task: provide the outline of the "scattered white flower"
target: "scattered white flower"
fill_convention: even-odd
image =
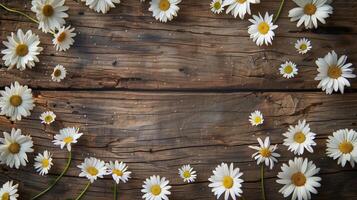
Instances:
[[[177,16],[177,13],[179,10],[178,4],[182,1],[180,0],[152,0],[150,3],[149,12],[150,10],[153,14],[153,17],[161,22],[165,22],[170,21],[175,17]]]
[[[49,125],[50,124],[54,122],[56,117],[56,115],[51,111],[45,111],[47,112],[43,112],[40,117],[41,121],[41,123]]]
[[[223,7],[228,6],[227,10],[226,11],[227,14],[230,13],[236,18],[239,14],[239,17],[243,20],[246,13],[251,14],[250,4],[255,4],[260,3],[260,0],[224,0],[223,5]]]
[[[121,180],[124,183],[126,183],[130,177],[131,172],[127,170],[128,168],[126,164],[122,162],[119,163],[117,160],[114,162],[110,161],[110,162],[106,164],[108,170],[108,174],[111,174],[114,181],[118,184],[119,184]]]
[[[317,88],[322,88],[323,91],[326,91],[326,94],[332,94],[333,91],[337,92],[339,89],[343,95],[345,86],[350,87],[350,83],[347,78],[354,78],[357,76],[351,72],[353,72],[353,68],[349,68],[352,66],[352,63],[346,63],[347,59],[347,55],[343,55],[339,58],[335,51],[331,51],[324,58],[320,58],[315,62],[318,67],[317,71],[320,73],[314,79],[320,81]]]
[[[35,162],[34,166],[37,172],[42,176],[48,173],[50,169],[53,164],[52,159],[52,154],[46,150],[42,153],[44,154],[38,153],[38,154],[35,158]]]
[[[172,193],[169,191],[171,187],[169,184],[169,180],[165,180],[167,179],[164,177],[160,178],[160,176],[156,176],[154,175],[149,178],[147,178],[144,182],[143,189],[140,191],[145,194],[143,194],[142,198],[146,200],[169,200],[168,195],[169,195]]]
[[[103,178],[104,175],[107,175],[107,168],[105,162],[96,158],[92,157],[88,158],[85,158],[84,162],[77,166],[77,167],[81,169],[81,174],[80,172],[79,177],[85,177],[90,180],[91,184],[92,183],[99,178]]]
[[[301,121],[299,120],[297,125],[295,126],[290,126],[287,132],[283,134],[285,137],[283,145],[288,146],[288,150],[292,151],[295,155],[301,155],[304,153],[304,149],[305,149],[311,153],[313,153],[313,149],[312,146],[316,146],[316,144],[314,141],[316,133],[311,132],[309,125],[309,124],[306,123],[306,120]]]
[[[239,168],[234,168],[233,163],[231,163],[229,167],[226,163],[222,163],[222,164],[217,166],[213,171],[213,175],[208,179],[211,183],[209,185],[212,189],[212,191],[217,197],[218,200],[223,193],[224,193],[224,200],[228,200],[231,195],[232,199],[236,199],[236,196],[240,197],[243,192],[241,188],[244,181],[240,178],[243,174],[240,170]]]
[[[263,44],[267,45],[272,44],[272,40],[275,35],[274,31],[278,26],[273,24],[273,15],[269,15],[267,12],[264,17],[265,18],[262,17],[260,13],[259,12],[259,16],[255,15],[252,15],[253,19],[249,19],[249,21],[253,24],[248,27],[248,32],[250,35],[250,39],[251,37],[255,43],[259,46],[263,45]]]
[[[305,54],[312,49],[311,41],[305,38],[301,38],[303,39],[298,39],[296,43],[295,42],[295,47],[298,52],[298,53],[303,54]]]
[[[0,190],[0,199],[3,200],[17,200],[18,196],[19,198],[18,189],[18,184],[14,185],[13,186],[13,181],[7,181],[7,182],[3,184]]]
[[[281,75],[283,75],[283,77],[289,79],[289,78],[293,78],[294,76],[298,74],[298,70],[295,63],[294,63],[290,61],[286,61],[285,63],[281,64],[281,67],[279,69]]]
[[[21,166],[26,166],[26,165],[28,161],[27,153],[33,152],[33,142],[31,136],[27,135],[22,135],[21,130],[22,129],[16,129],[12,128],[11,133],[3,132],[4,138],[0,138],[0,160],[2,164],[5,164],[11,168],[15,167],[17,169]]]
[[[74,127],[70,127],[72,128],[64,128],[59,131],[61,133],[54,135],[55,140],[53,140],[54,145],[59,145],[62,150],[66,145],[68,151],[71,151],[71,144],[73,143],[77,143],[77,141],[83,134],[84,133],[79,133],[79,129]]]
[[[87,6],[89,6],[90,9],[92,9],[97,12],[102,12],[104,14],[108,12],[111,8],[115,8],[115,3],[119,4],[120,2],[120,0],[80,0],[83,2],[85,1]]]
[[[258,110],[254,111],[254,112],[250,114],[249,118],[249,122],[250,122],[252,126],[257,126],[261,124],[263,124],[264,120],[262,113],[259,111]]]
[[[318,193],[315,188],[322,186],[319,182],[321,181],[321,177],[315,176],[320,170],[320,168],[317,168],[315,164],[311,161],[306,158],[305,159],[301,158],[294,158],[294,160],[289,160],[288,165],[284,163],[281,168],[282,171],[278,173],[278,178],[279,178],[276,182],[284,185],[279,191],[285,198],[292,194],[292,200],[298,199],[301,200],[307,200],[311,199],[311,193],[316,194]]]
[[[65,51],[69,49],[72,44],[73,46],[74,41],[73,37],[77,36],[76,35],[76,33],[72,32],[76,29],[75,28],[71,28],[71,26],[66,27],[64,26],[60,28],[57,33],[56,32],[52,41],[57,51]]]
[[[251,156],[257,161],[258,166],[261,163],[265,163],[265,165],[271,169],[273,168],[274,164],[274,162],[278,162],[277,157],[280,157],[280,154],[274,152],[277,148],[277,145],[272,145],[271,146],[269,137],[266,137],[264,141],[264,142],[259,138],[257,138],[258,141],[260,146],[250,146],[248,147],[258,151]]]
[[[23,29],[18,29],[16,34],[12,32],[10,36],[6,37],[8,41],[2,41],[6,48],[0,52],[5,55],[1,59],[5,61],[4,64],[10,69],[15,67],[21,71],[27,68],[31,68],[35,66],[35,62],[39,62],[38,56],[43,49],[43,48],[38,46],[40,42],[38,35],[34,34],[29,29],[24,35]]]
[[[336,159],[338,159],[337,163],[344,167],[347,161],[348,162],[349,161],[351,166],[354,167],[357,162],[357,132],[351,129],[352,130],[346,129],[341,129],[333,133],[333,136],[329,136],[327,142],[327,155],[335,160]]]
[[[325,18],[328,18],[333,12],[333,7],[326,3],[326,0],[293,0],[299,7],[294,8],[289,11],[289,15],[288,15],[291,19],[291,21],[298,21],[297,23],[297,27],[298,27],[303,24],[308,29],[310,29],[314,27],[317,28],[318,26],[318,21],[319,21],[324,24],[326,23]]]
[[[189,165],[184,165],[180,168],[179,169],[179,174],[180,176],[184,181],[185,182],[191,183],[195,181],[197,177],[196,171],[194,171],[192,167]]]
[[[224,8],[222,0],[212,0],[211,5],[210,3],[211,11],[216,14],[220,14],[224,9]]]
[[[53,81],[58,82],[59,82],[65,78],[67,74],[67,70],[61,65],[57,65],[54,69],[52,74],[51,75]]]

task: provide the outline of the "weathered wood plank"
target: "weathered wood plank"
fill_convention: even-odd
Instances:
[[[83,4],[72,0],[68,0],[66,4],[70,6],[68,23],[74,26],[79,34],[76,38],[75,46],[67,52],[63,53],[55,52],[51,42],[51,37],[35,30],[40,35],[44,51],[40,57],[41,61],[34,69],[22,72],[0,68],[1,75],[0,86],[9,85],[12,81],[16,80],[35,88],[118,88],[141,89],[239,89],[316,89],[317,83],[314,79],[317,73],[314,62],[316,58],[324,55],[333,48],[340,54],[344,53],[348,55],[351,62],[357,63],[357,53],[353,46],[357,45],[355,38],[357,31],[357,16],[355,10],[357,2],[349,0],[340,0],[333,3],[335,11],[333,16],[327,20],[328,24],[314,31],[305,31],[296,27],[296,23],[291,23],[287,17],[288,12],[295,4],[291,1],[287,1],[281,18],[278,22],[279,28],[273,46],[260,48],[255,45],[249,38],[247,31],[249,23],[245,20],[235,19],[229,15],[215,15],[210,12],[207,1],[199,1],[189,0],[182,2],[179,17],[172,22],[164,24],[155,21],[147,10],[149,4],[142,4],[138,1],[126,1],[105,15],[95,13]],[[36,30],[36,25],[30,23],[24,18],[1,11],[0,18],[0,40],[4,40],[11,32],[19,28]],[[287,81],[278,72],[279,65],[287,59],[294,61],[300,66],[298,77]],[[300,37],[306,37],[311,38],[314,46],[312,53],[306,56],[298,55],[292,44]],[[50,75],[55,64],[63,64],[69,71],[68,79],[62,83],[58,84],[50,81]],[[279,0],[269,0],[253,6],[253,13],[268,11],[272,13],[276,11],[279,5]],[[25,10],[23,1],[3,1],[11,6]],[[352,87],[357,88],[356,82],[352,81]],[[31,2],[26,2],[27,12]],[[1,43],[0,48],[5,48]]]
[[[260,199],[259,168],[251,158],[253,151],[249,149],[248,145],[256,144],[256,137],[270,136],[273,142],[281,144],[283,140],[282,133],[286,131],[289,124],[295,124],[300,119],[306,119],[317,136],[317,146],[314,154],[307,153],[303,155],[313,160],[321,169],[322,183],[323,187],[319,189],[319,195],[315,195],[313,199],[350,199],[357,198],[355,190],[356,170],[348,166],[344,168],[337,166],[336,162],[325,156],[325,142],[328,135],[340,128],[357,128],[356,120],[357,106],[357,94],[335,95],[327,97],[319,93],[165,93],[127,92],[66,92],[36,91],[36,107],[30,117],[12,125],[5,117],[0,117],[0,131],[8,131],[14,126],[33,136],[36,151],[49,150],[54,153],[55,165],[49,177],[41,177],[35,174],[31,165],[19,170],[8,169],[5,165],[0,167],[0,182],[13,179],[21,182],[20,190],[23,197],[28,197],[43,189],[51,178],[60,173],[65,163],[66,153],[51,144],[54,135],[61,128],[69,126],[79,127],[85,134],[74,148],[74,161],[67,175],[55,189],[46,198],[62,199],[78,194],[87,181],[77,177],[80,171],[76,167],[86,156],[94,156],[107,161],[117,159],[127,162],[133,172],[133,178],[128,184],[120,185],[120,199],[140,199],[140,190],[143,180],[150,175],[157,174],[168,177],[173,186],[171,199],[215,199],[207,186],[211,170],[221,162],[234,162],[244,173],[244,192],[246,199]],[[266,173],[266,185],[268,199],[283,199],[278,192],[280,186],[274,180],[281,164],[294,157],[285,146],[280,145],[279,152],[283,156],[275,169]],[[112,179],[107,177],[94,183],[85,199],[102,200],[111,198]],[[186,185],[182,183],[176,171],[179,166],[190,162],[199,173],[197,184]],[[248,116],[254,109],[259,109],[265,114],[265,122],[263,126],[254,128],[249,125]],[[50,126],[41,125],[38,118],[40,113],[48,109],[54,111],[58,117],[55,123]],[[340,189],[336,190],[336,184]]]

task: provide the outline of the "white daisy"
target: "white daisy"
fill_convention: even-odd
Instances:
[[[51,75],[53,81],[58,82],[59,82],[65,78],[67,74],[67,70],[61,65],[57,65],[54,69],[52,74]]]
[[[239,18],[244,19],[245,14],[248,13],[250,16],[251,12],[250,5],[251,3],[254,4],[260,3],[260,0],[224,0],[223,5],[223,7],[228,6],[227,10],[226,11],[227,14],[230,13],[236,18],[239,14]]]
[[[298,27],[304,23],[304,26],[308,29],[310,29],[314,27],[317,28],[318,26],[318,21],[319,21],[324,24],[326,23],[325,18],[328,18],[333,12],[333,7],[326,3],[326,0],[293,0],[299,7],[294,8],[289,11],[289,16],[291,21],[298,21],[297,23],[297,27]]]
[[[277,145],[272,145],[271,146],[269,137],[266,137],[264,141],[264,142],[259,138],[257,138],[258,141],[260,146],[250,146],[248,147],[258,151],[251,156],[257,161],[258,166],[261,163],[265,163],[266,166],[270,167],[270,169],[272,169],[274,165],[274,162],[278,162],[277,157],[280,157],[280,154],[273,152],[277,149]]]
[[[126,170],[128,169],[128,168],[126,164],[122,162],[119,163],[117,160],[114,162],[110,161],[110,162],[106,164],[108,170],[108,174],[112,174],[112,177],[114,181],[118,184],[119,184],[121,180],[124,183],[126,183],[130,177],[131,172]]]
[[[38,35],[34,34],[29,29],[24,35],[23,29],[18,29],[16,34],[12,32],[10,36],[6,37],[8,41],[3,41],[3,43],[7,48],[0,52],[5,55],[1,59],[5,61],[4,64],[10,69],[15,67],[21,71],[27,68],[31,68],[35,66],[35,62],[39,62],[38,56],[43,49],[43,48],[38,46],[40,42]]]
[[[175,17],[177,16],[177,13],[179,10],[178,4],[182,1],[180,0],[152,0],[150,3],[149,11],[153,12],[153,17],[161,22],[165,22],[170,21]]]
[[[59,131],[61,133],[54,136],[55,140],[53,140],[54,145],[60,145],[61,150],[62,149],[66,146],[68,151],[71,151],[71,144],[73,143],[77,143],[77,141],[83,134],[84,133],[79,133],[79,129],[74,127],[70,127],[72,128],[64,128]]]
[[[217,197],[218,200],[223,193],[224,193],[224,200],[228,200],[231,195],[232,199],[236,199],[236,196],[240,197],[243,192],[241,188],[242,187],[241,183],[245,182],[240,178],[243,174],[240,170],[239,168],[234,168],[233,163],[231,163],[229,167],[226,163],[222,163],[222,164],[217,166],[213,171],[213,175],[208,179],[211,183],[210,182],[209,187],[212,187],[212,191]]]
[[[14,185],[13,186],[13,181],[6,181],[8,182],[4,183],[0,190],[0,199],[3,200],[17,200],[17,199],[19,196],[17,192],[18,192],[18,184]]]
[[[93,157],[89,157],[91,158],[85,158],[84,162],[77,166],[77,167],[81,169],[81,174],[80,172],[79,177],[85,177],[89,179],[92,184],[98,178],[103,178],[104,175],[107,175],[107,168],[105,162],[101,160],[97,159]]]
[[[335,160],[335,159],[339,159],[337,163],[344,167],[347,161],[348,162],[349,161],[351,166],[354,167],[357,162],[357,132],[351,129],[352,130],[346,129],[341,129],[333,133],[333,136],[329,136],[327,142],[327,155]]]
[[[42,153],[44,154],[38,153],[38,154],[35,158],[35,162],[34,166],[37,172],[42,176],[48,173],[50,169],[53,164],[52,159],[52,154],[46,150]]]
[[[28,86],[24,86],[20,85],[16,80],[16,82],[11,84],[10,88],[6,86],[4,91],[0,91],[1,96],[0,99],[0,106],[1,110],[0,115],[4,115],[8,117],[13,121],[22,119],[22,116],[26,117],[31,115],[31,111],[34,107],[35,106],[33,102],[34,102],[32,94],[32,90],[28,88]]]
[[[323,91],[326,91],[326,94],[332,94],[333,91],[337,92],[339,89],[341,93],[344,93],[344,86],[350,87],[350,83],[347,78],[354,78],[357,76],[351,72],[353,72],[353,68],[349,68],[352,66],[352,63],[346,63],[347,59],[347,55],[343,55],[339,58],[335,51],[331,51],[324,58],[320,58],[315,62],[318,67],[317,71],[320,73],[314,79],[320,81],[317,88],[322,88]]]
[[[64,18],[68,18],[68,14],[64,11],[68,11],[68,6],[64,6],[65,0],[32,0],[32,5],[31,10],[36,13],[36,16],[39,21],[39,29],[43,29],[41,30],[46,33],[58,29],[63,25],[65,24],[65,22]]]
[[[27,153],[33,152],[33,142],[31,136],[27,135],[26,136],[21,134],[21,129],[16,129],[12,128],[11,133],[3,132],[4,138],[0,138],[0,161],[5,164],[11,168],[15,167],[17,170],[21,165],[25,167],[28,160]]]
[[[45,111],[47,112],[43,112],[40,117],[41,121],[41,123],[47,124],[48,125],[55,121],[56,115],[51,111]]]
[[[286,61],[285,63],[281,64],[281,67],[279,69],[281,75],[283,75],[283,77],[288,79],[293,77],[298,74],[298,70],[295,63],[294,63],[290,61]]]
[[[298,53],[303,54],[305,54],[312,49],[311,41],[305,38],[301,38],[303,39],[298,39],[296,43],[295,42],[295,47],[298,52]]]
[[[298,199],[301,200],[307,200],[311,199],[311,193],[316,194],[318,193],[315,188],[322,186],[319,182],[321,181],[321,177],[315,176],[320,170],[320,168],[317,168],[315,164],[311,161],[306,158],[305,159],[301,158],[294,158],[294,160],[289,160],[288,165],[284,163],[281,168],[282,172],[278,172],[278,178],[277,183],[285,185],[278,191],[285,197],[287,197],[292,193],[292,200]]]
[[[261,124],[263,124],[264,120],[262,113],[259,111],[258,110],[254,111],[254,112],[250,114],[249,118],[249,122],[250,122],[252,126],[257,126]]]
[[[211,11],[216,14],[220,14],[224,9],[224,8],[222,0],[212,0],[211,5],[210,3]]]
[[[111,8],[115,8],[115,3],[119,4],[120,2],[120,0],[80,0],[83,2],[85,1],[87,6],[89,6],[90,9],[92,9],[97,12],[102,12],[104,14],[108,12]]]
[[[76,33],[72,32],[76,29],[75,28],[71,28],[71,26],[66,27],[64,26],[62,27],[61,27],[55,35],[52,41],[57,51],[65,51],[69,49],[70,47],[74,42],[73,36],[74,38],[76,35]]]
[[[311,132],[309,125],[309,124],[306,123],[306,120],[301,121],[299,120],[297,125],[295,126],[290,126],[287,132],[283,134],[285,137],[283,145],[288,146],[288,150],[289,150],[295,154],[300,155],[304,154],[304,149],[305,149],[311,153],[313,153],[313,149],[312,146],[316,146],[316,144],[314,141],[316,133]]]
[[[143,189],[140,191],[145,194],[142,197],[143,199],[148,200],[169,200],[168,195],[170,195],[172,193],[169,191],[171,187],[169,184],[169,180],[165,180],[167,179],[164,177],[160,178],[160,176],[156,176],[154,175],[149,178],[147,178],[144,182]]]
[[[250,35],[250,39],[251,37],[255,43],[259,46],[263,45],[264,43],[267,45],[272,43],[273,38],[275,35],[274,31],[278,26],[273,24],[272,19],[273,21],[273,15],[269,15],[267,12],[264,17],[265,18],[262,17],[260,13],[259,12],[259,16],[255,15],[252,15],[253,19],[249,19],[249,21],[253,24],[248,27],[248,32]]]
[[[189,165],[184,165],[179,169],[177,170],[179,170],[179,174],[182,179],[183,179],[185,183],[186,182],[190,183],[195,181],[197,177],[196,171],[194,171],[192,167]]]

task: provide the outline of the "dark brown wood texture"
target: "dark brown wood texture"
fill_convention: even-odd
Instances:
[[[66,5],[70,6],[68,23],[74,26],[79,34],[74,45],[67,53],[56,53],[51,43],[51,37],[40,32],[35,24],[29,23],[27,19],[0,10],[0,39],[4,40],[11,32],[19,28],[33,30],[40,35],[44,51],[40,58],[41,62],[32,70],[20,71],[1,68],[0,87],[5,86],[16,80],[33,88],[37,105],[30,117],[14,123],[0,115],[0,131],[10,131],[12,127],[21,128],[24,133],[33,135],[36,153],[47,149],[54,153],[55,165],[48,176],[42,177],[35,173],[31,163],[17,171],[0,165],[0,183],[12,179],[20,183],[20,193],[24,200],[44,189],[62,170],[66,161],[66,152],[51,144],[53,137],[62,127],[77,126],[85,134],[73,148],[74,160],[68,173],[44,199],[65,199],[77,196],[88,180],[78,177],[80,170],[76,167],[85,157],[92,156],[108,161],[118,159],[128,163],[134,177],[128,183],[119,185],[119,199],[126,200],[141,199],[141,186],[144,179],[154,174],[166,176],[173,186],[171,200],[211,200],[215,199],[209,188],[207,180],[215,166],[223,162],[232,162],[244,172],[243,194],[247,200],[261,200],[259,176],[259,167],[251,157],[254,152],[247,145],[257,145],[256,137],[270,136],[273,143],[280,144],[278,152],[283,155],[275,169],[267,171],[265,177],[268,200],[284,199],[278,192],[281,186],[274,181],[281,165],[295,156],[282,145],[283,134],[291,124],[296,124],[298,120],[306,119],[317,136],[315,153],[305,153],[304,157],[311,159],[321,168],[322,186],[312,199],[357,199],[356,185],[357,171],[349,166],[343,168],[325,155],[325,142],[328,135],[341,128],[357,128],[357,104],[356,81],[352,79],[352,88],[344,95],[327,95],[316,89],[317,82],[313,80],[317,73],[314,61],[332,49],[348,55],[351,62],[357,63],[356,39],[357,29],[356,0],[339,0],[334,3],[334,14],[325,25],[314,31],[306,31],[299,28],[287,18],[287,11],[294,6],[293,1],[287,1],[281,17],[278,22],[279,28],[272,47],[257,47],[249,38],[247,32],[248,20],[235,19],[229,15],[213,15],[209,10],[209,1],[183,0],[178,18],[167,24],[158,23],[150,15],[147,4],[140,4],[139,0],[127,0],[105,15],[95,13],[83,4],[72,0],[67,0]],[[109,176],[94,183],[84,199],[93,200],[112,199],[112,180]],[[181,165],[189,163],[198,171],[198,182],[191,184],[183,184],[176,171]],[[290,80],[283,79],[278,72],[279,65],[288,58],[299,65],[299,76]],[[300,37],[309,37],[313,43],[313,52],[305,56],[298,55],[292,44]],[[68,78],[60,83],[50,82],[50,75],[55,64],[63,64],[69,72]],[[248,121],[249,114],[258,108],[265,114],[265,124],[259,127],[251,127]],[[269,0],[253,7],[253,13],[268,11],[273,14],[279,6],[279,0]],[[49,126],[40,124],[39,115],[45,110],[53,110],[58,116],[55,123]],[[17,1],[0,1],[29,13],[30,2]]]

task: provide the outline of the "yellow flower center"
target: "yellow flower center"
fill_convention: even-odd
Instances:
[[[21,147],[18,143],[14,142],[15,143],[11,143],[8,147],[9,152],[13,154],[15,154],[19,153]]]
[[[262,118],[258,116],[254,118],[254,122],[257,124],[260,124],[262,122]]]
[[[225,176],[223,179],[223,186],[227,189],[229,189],[233,187],[234,182],[232,177],[230,176]]]
[[[246,0],[236,0],[236,2],[242,4],[246,2]]]
[[[269,25],[265,22],[261,22],[258,26],[258,29],[259,33],[263,34],[264,35],[268,33],[270,29]]]
[[[59,34],[57,38],[58,43],[59,42],[63,42],[66,38],[66,34],[67,33],[63,32]]]
[[[213,7],[217,10],[219,10],[221,7],[222,6],[220,2],[218,2],[218,1],[214,3]]]
[[[183,176],[185,178],[190,178],[191,177],[191,173],[188,171],[184,171]]]
[[[296,186],[301,186],[305,185],[306,181],[306,178],[304,174],[300,172],[296,172],[298,173],[294,173],[291,178],[292,183]]]
[[[307,49],[307,45],[305,44],[301,44],[300,47],[301,50],[306,50]]]
[[[8,192],[7,192],[3,193],[3,194],[1,198],[1,200],[10,200],[10,196]]]
[[[337,79],[337,78],[341,77],[342,71],[339,67],[335,66],[331,66],[330,68],[329,66],[328,72],[328,76],[333,79]]]
[[[261,156],[264,157],[270,157],[271,155],[271,151],[267,148],[262,148],[260,151]]]
[[[61,70],[57,69],[56,69],[53,74],[54,74],[55,77],[59,77],[61,74],[62,73]]]
[[[16,51],[16,55],[21,56],[19,57],[23,57],[27,55],[29,51],[28,48],[29,47],[25,44],[19,44],[18,46],[17,44]]]
[[[47,159],[43,159],[41,163],[42,163],[42,166],[43,168],[47,168],[49,165],[49,160]]]
[[[118,169],[114,169],[113,168],[112,173],[118,176],[122,176],[123,174],[124,173],[120,170]]]
[[[310,3],[308,5],[307,3],[304,7],[304,13],[308,15],[312,15],[315,14],[315,13],[317,9],[317,8],[314,4]]]
[[[18,95],[12,95],[10,98],[10,104],[15,107],[17,107],[21,105],[22,103],[22,97]]]
[[[51,123],[53,119],[52,116],[48,115],[47,115],[44,120],[45,120],[46,123]]]
[[[98,170],[94,167],[91,166],[87,168],[87,171],[90,175],[95,176],[98,174]]]
[[[54,13],[54,10],[52,6],[48,4],[44,6],[43,6],[42,10],[42,14],[47,17],[51,17]]]
[[[65,137],[63,141],[67,144],[73,142],[73,138],[71,137],[66,137],[66,139]]]
[[[157,185],[153,185],[150,190],[153,195],[157,196],[161,194],[161,189],[160,185],[155,184]]]
[[[165,11],[167,11],[170,7],[170,2],[167,0],[161,0],[159,4],[159,6],[160,10]]]
[[[284,72],[287,74],[291,74],[293,71],[293,69],[291,65],[288,65],[284,68]]]
[[[347,154],[353,151],[353,147],[354,148],[351,142],[345,141],[339,144],[339,149],[342,153]]]
[[[298,133],[295,133],[294,137],[294,141],[301,144],[302,143],[306,140],[306,138],[305,134],[301,132],[296,132]]]

